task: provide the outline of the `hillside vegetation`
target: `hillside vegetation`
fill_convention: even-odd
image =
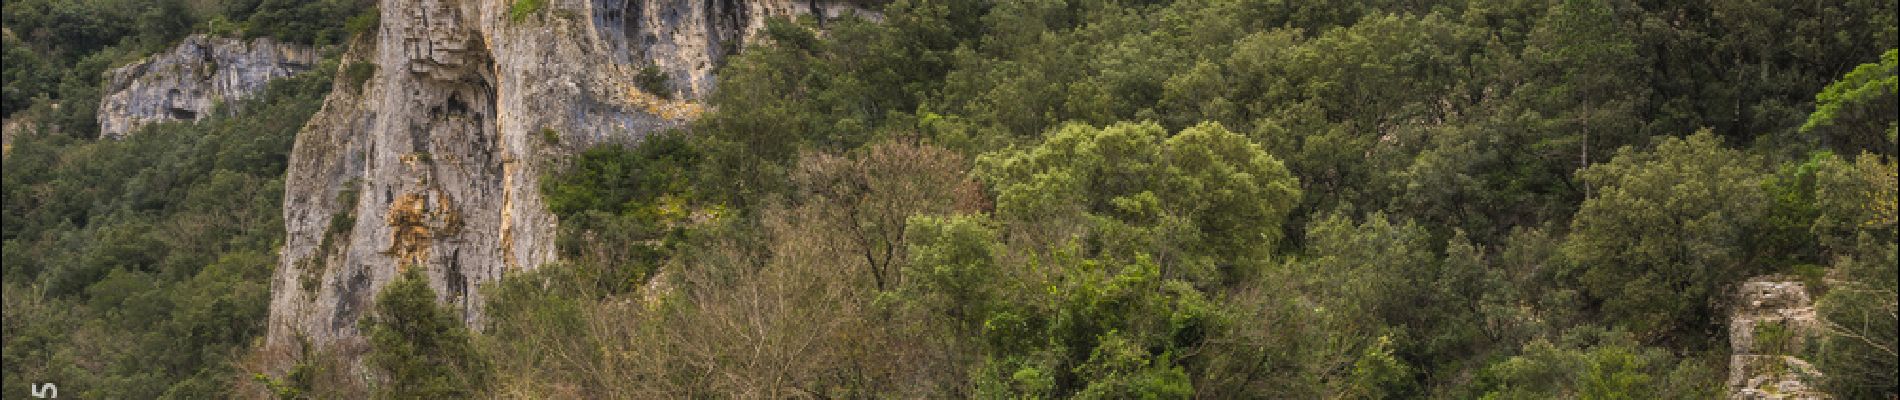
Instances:
[[[1126,0],[894,1],[879,6],[882,18],[771,19],[760,43],[727,60],[704,115],[684,130],[654,133],[637,145],[605,144],[556,161],[539,191],[559,221],[558,261],[490,283],[483,326],[461,327],[415,273],[390,284],[364,321],[371,386],[319,353],[296,354],[288,376],[253,375],[238,366],[263,328],[270,270],[282,241],[281,184],[288,144],[328,90],[332,67],[280,82],[241,115],[152,127],[123,141],[92,141],[82,103],[97,100],[97,72],[144,44],[215,28],[313,42],[338,42],[363,4],[324,1],[327,26],[279,32],[280,19],[191,2],[181,23],[68,27],[112,0],[7,4],[6,115],[40,117],[39,132],[17,137],[4,162],[5,394],[48,380],[90,398],[208,397],[569,398],[1721,398],[1731,350],[1726,319],[1741,281],[1769,274],[1809,283],[1824,327],[1820,338],[1786,350],[1824,372],[1820,388],[1844,400],[1896,396],[1896,245],[1897,5],[1894,0],[1792,1],[1495,0],[1437,1]]]
[[[543,393],[636,398],[728,394],[740,397],[1677,398],[1722,396],[1727,371],[1726,311],[1739,281],[1779,273],[1815,282],[1834,333],[1799,352],[1827,372],[1826,389],[1846,399],[1893,395],[1895,16],[1892,2],[1797,3],[1513,1],[1284,3],[1268,1],[1066,1],[976,2],[898,1],[886,7],[883,21],[781,21],[768,26],[769,41],[726,64],[709,114],[680,137],[664,136],[637,148],[608,147],[573,160],[542,189],[562,218],[564,263],[494,285],[492,326],[477,338],[499,375],[485,390],[506,397]]]

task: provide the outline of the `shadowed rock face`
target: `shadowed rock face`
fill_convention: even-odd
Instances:
[[[267,345],[288,346],[303,338],[318,346],[358,337],[356,323],[379,290],[404,268],[421,268],[444,303],[459,311],[465,322],[480,328],[482,302],[478,284],[554,260],[555,220],[540,200],[538,179],[545,163],[600,142],[633,142],[652,132],[681,126],[701,110],[696,101],[711,91],[712,71],[729,52],[738,50],[767,17],[809,12],[814,2],[718,1],[558,0],[519,22],[508,15],[510,0],[386,0],[380,5],[381,24],[376,34],[353,42],[341,61],[334,91],[296,139],[287,173],[284,210],[287,236],[273,280]],[[669,76],[668,97],[647,93],[635,85],[637,73],[653,65]],[[842,7],[817,1],[818,9]]]
[[[233,104],[264,89],[270,81],[311,69],[318,60],[316,52],[307,46],[280,43],[266,37],[250,41],[193,35],[171,50],[110,71],[98,115],[101,137],[119,138],[146,124],[170,121],[195,121],[209,115],[217,104]]]
[[[1731,351],[1728,391],[1730,399],[1824,399],[1829,397],[1813,387],[1820,380],[1820,373],[1812,365],[1796,356],[1817,335],[1819,327],[1812,301],[1805,285],[1801,282],[1775,277],[1762,277],[1743,282],[1738,293],[1737,302],[1730,315],[1729,332]]]

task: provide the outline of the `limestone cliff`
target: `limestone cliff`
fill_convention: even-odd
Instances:
[[[1824,399],[1830,397],[1812,387],[1819,381],[1820,374],[1812,365],[1796,356],[1819,332],[1815,310],[1805,285],[1801,282],[1771,276],[1749,280],[1741,285],[1738,301],[1729,317],[1729,334],[1731,346],[1730,370],[1727,385],[1730,399]]]
[[[311,69],[318,60],[316,52],[308,46],[280,43],[267,37],[249,41],[193,35],[170,50],[110,71],[98,115],[101,137],[118,138],[148,123],[186,120],[193,121],[207,117],[219,103],[232,104],[264,89],[270,81]]]
[[[268,343],[282,345],[301,337],[319,345],[357,336],[356,323],[377,292],[403,268],[423,268],[441,299],[471,323],[481,320],[479,284],[553,260],[555,220],[539,199],[538,179],[546,162],[594,143],[637,140],[649,132],[676,127],[699,114],[698,100],[712,90],[712,72],[725,56],[742,47],[767,17],[846,7],[822,2],[722,1],[552,0],[542,9],[512,14],[512,0],[385,0],[380,3],[381,25],[374,36],[359,38],[342,59],[333,93],[296,139],[286,179],[284,217],[288,234],[273,281]],[[637,73],[657,69],[669,77],[665,95],[648,93],[635,86]]]

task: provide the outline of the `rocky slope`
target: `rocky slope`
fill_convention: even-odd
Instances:
[[[1731,312],[1729,325],[1731,349],[1730,369],[1727,385],[1730,399],[1822,399],[1830,398],[1812,386],[1820,380],[1820,373],[1809,363],[1795,356],[1817,335],[1819,326],[1814,307],[1805,285],[1798,281],[1771,276],[1749,280],[1741,285],[1738,302]]]
[[[193,35],[169,51],[153,55],[132,64],[109,71],[104,96],[101,100],[98,117],[101,137],[119,138],[146,124],[158,122],[203,119],[220,103],[232,104],[264,89],[270,81],[311,69],[318,60],[318,54],[308,46],[280,43],[267,37],[249,41]]]
[[[304,339],[320,345],[357,337],[357,321],[380,288],[404,268],[423,268],[440,297],[472,324],[481,319],[480,283],[554,260],[555,220],[539,199],[538,179],[546,162],[595,143],[637,140],[649,132],[676,127],[699,114],[697,101],[712,90],[712,72],[724,57],[742,47],[767,17],[849,8],[841,2],[727,1],[550,0],[545,8],[514,16],[508,0],[384,0],[378,34],[353,42],[339,69],[335,91],[298,136],[287,173],[284,212],[288,234],[273,281],[268,344],[283,345]],[[635,86],[637,73],[654,68],[669,76],[664,97]]]

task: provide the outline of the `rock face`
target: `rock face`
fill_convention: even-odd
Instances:
[[[712,71],[727,54],[740,48],[766,17],[845,7],[821,2],[721,1],[554,0],[523,18],[511,17],[509,0],[384,0],[380,5],[381,26],[374,37],[359,38],[341,60],[334,91],[297,137],[286,179],[284,217],[288,234],[274,278],[267,345],[326,344],[358,337],[357,323],[379,290],[404,268],[421,268],[444,303],[459,311],[465,322],[479,327],[482,303],[478,284],[554,260],[555,219],[540,200],[538,179],[546,163],[598,142],[637,141],[647,133],[677,127],[699,114],[698,100],[712,90]],[[666,96],[646,92],[635,85],[637,74],[656,69],[668,76]]]
[[[119,138],[148,123],[171,121],[194,121],[207,117],[218,103],[232,103],[261,91],[270,81],[311,69],[318,60],[317,52],[307,46],[279,43],[266,37],[250,41],[193,35],[171,50],[110,71],[98,115],[102,137]]]
[[[1729,328],[1731,358],[1727,385],[1730,399],[1825,399],[1830,397],[1814,388],[1821,375],[1811,364],[1795,356],[1817,335],[1819,326],[1814,307],[1806,288],[1802,282],[1770,276],[1752,279],[1741,285],[1738,301],[1730,316]]]
[[[712,91],[714,83],[713,69],[726,56],[738,50],[739,46],[764,27],[768,16],[812,15],[821,21],[850,13],[874,20],[881,19],[881,15],[854,7],[853,3],[834,1],[758,1],[712,0],[688,1],[590,0],[594,12],[590,14],[592,26],[603,42],[611,49],[610,58],[617,63],[650,64],[664,72],[675,96],[699,99]]]

